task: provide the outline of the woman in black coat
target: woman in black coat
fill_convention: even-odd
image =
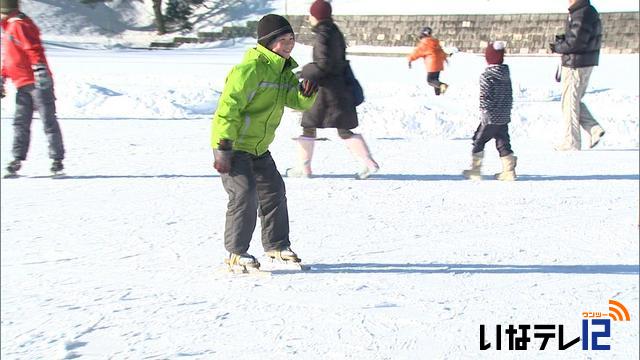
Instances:
[[[297,140],[298,144],[300,165],[287,170],[287,176],[302,177],[311,177],[312,172],[310,164],[312,157],[317,128],[336,128],[340,137],[345,140],[347,146],[355,156],[361,160],[366,167],[355,176],[359,179],[364,179],[378,171],[379,166],[372,158],[366,143],[360,134],[356,134],[350,131],[358,126],[358,121],[354,95],[346,77],[347,72],[350,68],[345,53],[346,45],[343,35],[331,18],[331,4],[323,0],[317,0],[311,5],[309,21],[316,36],[313,48],[313,62],[304,66],[301,73],[302,78],[315,81],[319,87],[317,99],[312,108],[303,113],[302,120],[303,133]]]

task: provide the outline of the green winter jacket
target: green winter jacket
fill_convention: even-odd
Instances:
[[[234,67],[227,76],[225,86],[212,121],[211,146],[217,149],[220,139],[228,139],[233,141],[233,149],[259,155],[265,153],[275,137],[275,130],[279,126],[285,106],[302,111],[309,109],[314,103],[316,95],[305,97],[299,92],[298,81],[292,70],[299,65],[291,58],[287,61],[282,57],[259,44],[255,48],[249,49],[245,54],[243,61]]]

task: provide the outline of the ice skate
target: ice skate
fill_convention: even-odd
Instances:
[[[264,254],[269,258],[277,260],[284,261],[297,262],[295,263],[301,262],[301,260],[295,252],[289,247],[286,248],[282,250],[274,250],[268,251]]]
[[[58,160],[54,160],[52,164],[50,169],[52,176],[57,177],[55,176],[60,176],[64,175],[63,171],[64,167],[61,159],[56,159]]]
[[[448,88],[448,84],[445,83],[441,83],[439,86],[439,95],[444,95]]]
[[[309,270],[310,267],[301,263],[301,260],[295,252],[289,247],[282,250],[273,250],[265,252],[265,257],[266,255],[268,261],[265,265],[265,269],[269,271],[300,271]]]
[[[17,171],[20,170],[21,166],[21,161],[16,159],[16,160],[11,161],[5,169],[6,171],[6,175],[5,173],[4,178],[17,178],[18,176]]]
[[[256,272],[260,270],[260,264],[256,258],[251,255],[247,253],[241,254],[236,254],[230,253],[228,258],[225,258],[225,264],[227,264],[229,271],[235,273],[245,273]]]

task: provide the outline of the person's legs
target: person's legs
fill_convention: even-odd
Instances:
[[[496,143],[496,147],[499,153],[503,168],[502,172],[495,174],[495,178],[499,180],[512,181],[516,179],[515,168],[517,164],[517,158],[512,151],[510,143],[510,137],[508,131],[508,125],[498,125],[494,137]]]
[[[222,183],[229,197],[227,208],[224,237],[226,250],[233,254],[243,254],[247,252],[249,248],[252,234],[256,226],[258,202],[257,197],[256,182],[252,162],[251,155],[244,152],[234,151],[232,161],[232,166],[231,171],[227,174],[221,174]]]
[[[269,151],[253,160],[253,169],[255,176],[257,195],[259,207],[258,212],[261,220],[262,240],[262,244],[265,252],[276,250],[282,250],[290,247],[289,234],[289,221],[285,185],[283,180],[270,153]]]
[[[441,84],[442,84],[439,80],[439,72],[428,72],[427,75],[427,83],[434,88],[434,91],[436,95],[440,95],[441,93]]]
[[[580,150],[581,146],[580,121],[581,101],[582,96],[586,88],[586,84],[582,83],[579,73],[579,69],[575,69],[563,66],[561,79],[562,87],[561,101],[564,126],[564,137],[562,143],[555,149],[560,151],[571,150]]]
[[[471,168],[463,171],[463,175],[466,179],[481,180],[481,168],[484,155],[484,148],[486,143],[491,139],[493,134],[491,126],[486,126],[480,123],[472,138],[473,142]]]
[[[379,170],[379,164],[373,159],[369,149],[364,139],[361,134],[355,134],[348,130],[338,129],[339,135],[342,130],[341,138],[343,138],[348,148],[356,158],[358,158],[366,167],[356,175],[356,179],[365,179]],[[346,131],[352,134],[348,138]]]
[[[34,89],[33,85],[28,85],[17,89],[16,96],[16,105],[13,125],[14,133],[12,153],[15,160],[21,161],[26,159],[30,143],[30,128],[33,116],[34,102],[30,91]]]
[[[49,149],[49,157],[54,160],[63,160],[65,154],[61,132],[56,114],[55,99],[53,88],[47,89],[35,89],[31,92],[35,106],[38,110],[44,126],[44,131],[47,138]]]
[[[605,134],[604,130],[591,114],[587,106],[581,101],[584,95],[593,69],[593,67],[578,68],[578,74],[580,78],[580,83],[583,84],[583,90],[580,96],[580,114],[579,121],[580,125],[590,136],[590,148],[592,148],[599,143],[601,137]]]

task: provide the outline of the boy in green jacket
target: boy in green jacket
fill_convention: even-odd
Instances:
[[[309,80],[299,81],[291,70],[299,66],[290,56],[295,43],[295,35],[288,21],[281,16],[270,14],[263,17],[258,24],[258,45],[247,51],[242,62],[234,67],[227,76],[225,86],[212,121],[211,143],[215,159],[214,168],[221,174],[222,184],[229,196],[224,236],[226,249],[229,253],[229,258],[225,260],[231,269],[247,271],[247,268],[259,268],[260,264],[255,257],[247,253],[259,212],[262,228],[262,244],[267,256],[282,261],[300,263],[300,258],[290,249],[288,211],[284,183],[268,149],[275,136],[275,131],[280,123],[285,106],[303,111],[311,107],[316,99],[317,85]]]

